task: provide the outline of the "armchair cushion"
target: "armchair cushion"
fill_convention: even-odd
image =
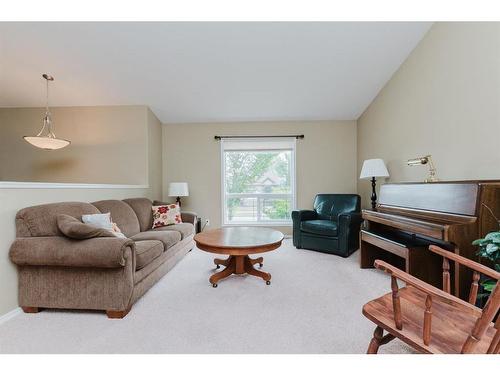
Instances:
[[[337,223],[329,220],[309,220],[301,222],[300,228],[302,232],[310,233],[327,236],[333,237],[337,237]]]
[[[318,214],[318,219],[332,220],[336,220],[337,216],[342,213],[355,212],[360,212],[360,199],[359,195],[353,194],[318,194],[316,197],[313,205],[315,210]]]
[[[57,266],[80,267],[113,268],[117,268],[125,266],[128,251],[135,251],[135,246],[132,240],[113,237],[102,237],[83,240],[75,240],[64,237],[55,236],[51,237],[39,237],[17,238],[11,247],[10,254],[10,259],[14,263],[21,266],[27,265],[34,266]]]

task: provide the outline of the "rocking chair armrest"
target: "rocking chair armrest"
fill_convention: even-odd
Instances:
[[[493,279],[500,280],[500,273],[491,268],[488,267],[473,261],[469,259],[434,245],[430,245],[429,250],[441,256],[450,260],[458,263],[464,266],[480,273]]]
[[[374,265],[376,268],[381,270],[400,280],[413,287],[429,295],[438,297],[446,300],[469,308],[470,309],[480,313],[482,310],[473,305],[441,290],[403,271],[398,268],[391,265],[381,260],[375,260]]]

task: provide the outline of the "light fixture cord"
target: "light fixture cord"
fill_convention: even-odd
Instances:
[[[44,132],[45,128],[47,131],[47,136],[50,138],[56,138],[56,137],[52,130],[52,124],[51,115],[49,107],[49,79],[44,76],[46,80],[46,112],[43,121],[43,126],[40,132],[37,136],[41,136]]]
[[[46,79],[46,115],[50,115],[49,106],[49,81],[50,80]]]

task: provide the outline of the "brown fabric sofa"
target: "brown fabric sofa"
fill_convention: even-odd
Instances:
[[[152,230],[152,202],[144,197],[124,200],[105,200],[91,203],[75,202],[67,202],[41,205],[21,209],[16,216],[17,237],[10,249],[10,258],[19,268],[19,303],[25,312],[38,312],[40,308],[55,308],[105,310],[109,318],[122,318],[128,313],[134,303],[194,247],[194,225],[196,221],[196,213],[182,212],[183,223]],[[58,214],[65,214],[80,219],[83,214],[106,213],[110,212],[113,220],[128,238],[100,237],[82,240],[76,240],[65,237],[58,229],[56,218]]]

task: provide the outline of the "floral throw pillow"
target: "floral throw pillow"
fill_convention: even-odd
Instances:
[[[152,206],[153,218],[153,229],[156,228],[176,224],[182,223],[180,208],[178,204],[170,204],[168,205]]]

